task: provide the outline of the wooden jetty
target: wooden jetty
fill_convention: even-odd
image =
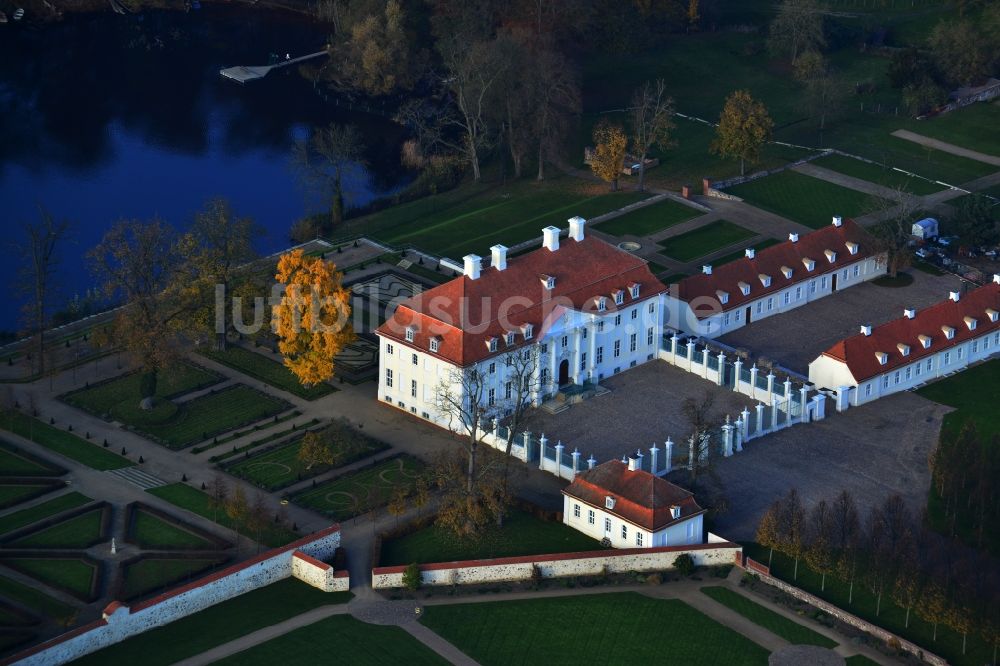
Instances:
[[[247,66],[238,66],[221,69],[220,74],[224,77],[238,82],[242,84],[263,78],[272,70],[292,65],[321,56],[328,54],[327,50],[322,51],[281,61],[271,65]]]

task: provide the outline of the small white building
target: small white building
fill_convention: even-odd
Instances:
[[[378,399],[445,428],[461,429],[438,409],[439,387],[464,369],[476,368],[487,382],[481,407],[501,418],[518,393],[511,384],[518,367],[508,362],[514,354],[538,351],[530,398],[536,405],[562,387],[597,381],[658,357],[662,332],[662,305],[666,288],[652,273],[644,260],[598,238],[585,236],[585,219],[570,218],[568,238],[561,240],[559,228],[546,227],[540,249],[512,258],[503,245],[493,245],[488,269],[477,254],[464,256],[464,275],[403,301],[388,320],[374,332],[380,338]],[[451,382],[455,391],[461,391],[461,383]]]
[[[719,337],[763,318],[783,313],[836,292],[884,275],[887,268],[885,253],[876,252],[874,238],[853,221],[834,216],[832,224],[806,235],[790,234],[788,240],[757,252],[748,248],[744,257],[717,267],[704,266],[702,274],[689,277],[679,282],[675,291],[669,293],[666,300],[665,324],[680,331],[709,338]]]
[[[638,468],[634,459],[627,464],[616,460],[609,461],[581,473],[562,491],[564,498],[563,523],[598,540],[608,539],[614,548],[641,548],[700,544],[704,543],[703,510],[696,502],[691,493],[659,477]]]
[[[838,392],[837,410],[859,405],[963,370],[973,363],[984,360],[1000,352],[1000,275],[994,275],[993,282],[966,293],[952,292],[948,299],[921,310],[906,309],[902,317],[877,327],[862,326],[860,333],[840,341],[809,364],[809,381],[819,387]]]
[[[939,233],[938,221],[933,218],[925,218],[916,222],[912,225],[911,234],[916,238],[922,240],[931,240],[938,237]]]

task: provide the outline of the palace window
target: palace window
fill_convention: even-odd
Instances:
[[[495,389],[490,388],[488,392],[488,406],[495,406]]]
[[[596,348],[596,363],[600,365],[603,361],[603,346],[600,346]]]
[[[615,340],[613,350],[613,357],[616,358],[620,357],[621,342],[620,340]]]
[[[392,389],[393,385],[393,370],[390,368],[386,368],[386,386]]]
[[[581,515],[581,507],[580,505],[575,503],[574,506],[573,513],[575,518],[579,518]]]
[[[416,380],[411,380],[411,397],[416,398],[418,389]]]
[[[405,338],[407,342],[413,342],[415,333],[415,329],[412,327],[408,327],[405,332]]]
[[[585,370],[586,366],[587,355],[586,352],[582,352],[581,354],[580,367],[580,371]]]
[[[634,320],[637,318],[637,313],[638,309],[637,308],[633,308],[631,312],[631,319]]]
[[[496,373],[496,363],[494,362],[490,362],[488,370],[491,375]]]
[[[601,320],[597,322],[597,332],[599,333],[603,333],[605,324],[604,320]]]
[[[563,349],[567,348],[568,344],[568,336],[563,336],[561,340],[561,346]]]
[[[611,530],[611,522],[610,518],[605,518],[604,521],[604,528],[606,533],[610,534]]]
[[[630,287],[631,294],[631,298],[635,299],[638,298],[639,294],[640,285],[636,284],[635,284]]]
[[[391,343],[387,343],[386,347],[386,351],[387,355],[393,355],[394,349],[393,345]]]
[[[636,534],[636,545],[639,547],[643,547],[643,533],[637,531]]]
[[[620,326],[621,322],[621,314],[616,314],[614,322],[615,326]]]
[[[653,344],[654,336],[654,329],[653,327],[649,327],[647,331],[647,345],[651,345]]]
[[[515,336],[514,332],[507,332],[505,335],[505,345],[510,346],[514,344]]]
[[[512,384],[509,380],[505,384],[505,399],[509,399],[511,398],[512,390]]]
[[[439,351],[440,344],[440,340],[437,338],[432,338],[429,345],[430,347],[430,351],[436,353]]]
[[[602,312],[607,310],[606,309],[606,300],[603,296],[598,299],[598,311]]]
[[[630,352],[632,352],[636,351],[637,344],[636,339],[636,335],[637,334],[633,333],[630,336]]]
[[[649,313],[654,313],[655,309],[655,304],[654,302],[650,302],[648,308]]]
[[[615,304],[619,305],[623,304],[624,298],[624,292],[620,290],[614,293]]]
[[[491,338],[488,342],[488,350],[491,352],[496,352],[497,350],[497,339],[495,338]]]
[[[591,510],[588,510],[588,524],[592,524],[591,525],[595,524],[595,512],[593,509],[589,509]]]
[[[606,498],[605,505],[607,509],[612,510],[614,509],[615,505],[615,500],[614,498],[610,496],[606,496]]]
[[[416,355],[415,353],[411,355],[411,364],[414,365],[419,365],[419,360],[417,354]]]
[[[623,524],[621,528],[621,538],[624,540],[628,539],[627,538],[627,529],[628,531],[627,525]]]

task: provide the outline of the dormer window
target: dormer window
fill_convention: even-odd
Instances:
[[[765,288],[770,287],[771,283],[771,276],[763,274],[759,274],[759,279]]]
[[[522,326],[523,335],[525,340],[532,338],[533,334],[533,324],[526,324]]]
[[[671,518],[675,520],[681,518],[681,507],[677,505],[670,506]]]
[[[815,261],[809,258],[803,258],[802,261],[807,271],[810,272],[814,270],[815,266]]]
[[[635,283],[630,286],[630,296],[632,299],[636,299],[639,297],[640,285]]]
[[[931,345],[932,339],[930,336],[924,335],[922,334],[917,337],[924,349],[929,349]]]
[[[613,510],[615,507],[615,498],[606,495],[605,504],[606,509]]]
[[[430,351],[435,353],[439,352],[440,346],[440,337],[434,337],[430,339],[429,345]]]
[[[951,327],[947,326],[942,326],[941,329],[945,335],[946,339],[950,340],[954,338],[955,333],[955,329]]]
[[[489,352],[497,352],[497,337],[492,337],[487,340],[487,345]]]
[[[782,266],[781,271],[786,279],[790,279],[793,274],[793,268],[786,266]]]
[[[729,293],[719,290],[717,290],[716,294],[721,304],[727,304],[729,299]]]
[[[598,304],[598,311],[602,312],[606,311],[606,298],[604,297],[600,297],[599,296],[597,306]]]
[[[878,361],[880,365],[886,365],[888,360],[888,354],[881,352],[876,352],[875,354]]]
[[[544,276],[545,284],[546,289],[550,290],[554,289],[555,283],[555,276]]]
[[[859,248],[859,244],[849,241],[848,240],[845,244],[848,250],[850,255],[857,255]]]
[[[834,263],[836,261],[837,253],[834,251],[828,249],[824,251],[824,253],[830,263]]]
[[[997,322],[1000,317],[1000,312],[989,308],[985,311],[988,317],[991,322]]]
[[[741,281],[738,284],[741,290],[741,293],[745,296],[750,295],[751,285],[745,282]]]
[[[509,346],[513,345],[515,341],[515,333],[512,331],[505,333],[505,345]]]
[[[974,318],[969,316],[965,316],[964,321],[969,330],[972,331],[976,329],[977,324],[977,320]]]
[[[621,289],[614,292],[614,299],[616,304],[619,305],[623,304],[624,300],[624,293]]]
[[[910,353],[910,346],[903,343],[898,343],[897,348],[900,352],[902,356],[907,357]]]
[[[407,342],[413,342],[415,334],[416,328],[413,326],[408,326],[405,331],[405,338]]]

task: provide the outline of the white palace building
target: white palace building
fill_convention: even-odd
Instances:
[[[660,344],[665,286],[652,275],[646,261],[599,239],[585,236],[585,219],[570,218],[568,238],[561,239],[558,227],[543,228],[543,246],[526,254],[510,258],[504,245],[492,246],[490,265],[485,268],[479,255],[464,256],[464,275],[405,300],[376,332],[380,340],[379,400],[447,428],[447,417],[436,408],[438,388],[443,381],[452,383],[457,371],[475,367],[488,378],[484,399],[499,410],[513,395],[507,358],[529,348],[538,352],[531,400],[537,404],[564,385],[593,382],[656,358]]]
[[[872,236],[852,220],[833,217],[832,224],[806,235],[790,234],[788,240],[757,252],[747,248],[745,257],[717,267],[705,265],[701,274],[682,279],[666,298],[666,324],[686,333],[712,338],[719,337],[763,318],[783,313],[836,292],[884,275],[887,267],[884,253],[876,252]]]
[[[817,386],[838,391],[837,410],[866,403],[966,369],[970,364],[984,360],[1000,352],[1000,275],[993,275],[993,282],[963,294],[952,291],[948,299],[921,310],[906,309],[901,317],[877,327],[863,326],[858,334],[838,342],[809,364],[809,380]]]

